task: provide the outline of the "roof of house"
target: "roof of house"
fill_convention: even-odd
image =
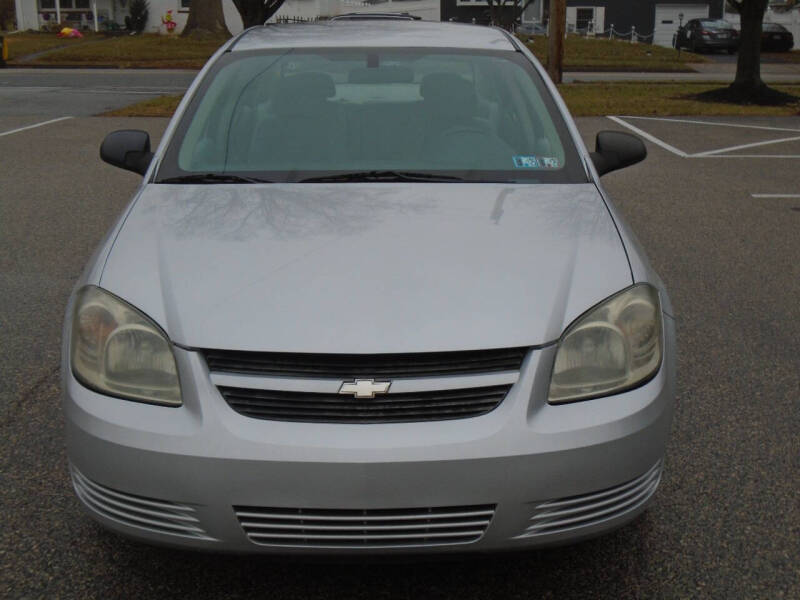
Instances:
[[[233,47],[233,51],[242,51],[273,48],[352,47],[394,47],[401,48],[412,47],[515,50],[507,34],[500,29],[470,24],[390,20],[384,21],[366,20],[362,21],[330,21],[314,24],[270,24],[245,31]]]

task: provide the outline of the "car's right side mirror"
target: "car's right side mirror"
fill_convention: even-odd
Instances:
[[[609,172],[630,166],[644,160],[647,155],[646,147],[640,138],[631,134],[615,131],[602,131],[597,134],[596,141],[596,151],[591,153],[592,160],[599,175],[603,175]]]
[[[147,132],[139,130],[119,130],[111,133],[106,136],[100,148],[100,155],[102,160],[112,165],[141,174],[145,174],[154,155],[150,152],[150,138]]]

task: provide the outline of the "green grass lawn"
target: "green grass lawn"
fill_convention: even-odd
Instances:
[[[698,116],[727,115],[754,116],[758,115],[779,116],[800,115],[800,103],[786,106],[773,106],[741,105],[717,102],[702,102],[690,97],[696,94],[725,87],[725,84],[716,83],[638,82],[601,82],[597,83],[577,83],[560,85],[559,89],[573,116],[618,115],[663,116],[693,115]],[[772,88],[800,97],[800,85],[776,85]]]
[[[589,38],[569,35],[565,41],[564,70],[628,71],[671,72],[692,72],[691,63],[708,62],[705,57],[687,52],[678,53],[675,49],[648,44],[635,43],[619,40]],[[543,36],[520,36],[544,65],[547,60],[547,38]]]
[[[69,66],[95,66],[173,68],[200,68],[225,39],[220,37],[206,38],[185,38],[158,34],[126,35],[107,37],[102,34],[87,33],[84,39],[59,39],[52,33],[22,33],[8,36],[10,57],[12,61],[22,56],[62,46],[63,48],[33,60],[28,64]],[[693,63],[708,62],[708,58],[695,54],[653,45],[616,40],[588,38],[569,35],[565,42],[565,70],[680,72],[691,72]],[[544,36],[521,37],[544,64],[547,58],[547,40]],[[800,51],[770,55],[783,62],[800,62]]]
[[[691,95],[723,87],[721,83],[684,83],[610,82],[606,83],[577,83],[560,85],[559,89],[573,116],[637,115],[644,116],[656,115],[663,116],[691,115],[698,116],[729,115],[754,116],[758,115],[781,116],[800,115],[800,103],[792,105],[779,107],[703,102],[689,98]],[[182,96],[162,96],[107,113],[103,116],[156,117],[171,117]],[[779,85],[774,88],[800,97],[800,85]]]
[[[114,110],[104,113],[99,116],[120,117],[171,117],[183,96],[181,95],[167,95],[142,101],[129,106]]]
[[[767,58],[771,61],[782,63],[800,63],[800,50],[795,49],[788,52],[762,52],[762,61]]]
[[[24,32],[26,33],[8,34],[4,35],[8,48],[9,61],[13,61],[27,55],[60,47],[71,49],[80,45],[94,38],[94,34],[85,34],[85,38],[58,38],[55,33],[40,33]]]
[[[29,64],[68,66],[108,66],[121,68],[134,67],[165,68],[183,68],[200,69],[210,56],[227,40],[223,37],[197,37],[183,38],[176,35],[142,34],[137,36],[124,35],[106,38],[90,44],[77,44],[40,57]]]

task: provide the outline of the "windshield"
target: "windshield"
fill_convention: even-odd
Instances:
[[[585,170],[553,100],[531,64],[518,53],[507,51],[472,51],[394,48],[390,49],[314,49],[228,53],[221,58],[199,88],[177,128],[158,173],[157,182],[224,182],[218,174],[238,174],[243,181],[295,182],[310,179],[330,181],[355,181],[359,174],[380,173],[379,181],[391,181],[398,172],[415,181],[461,181],[586,182]],[[204,179],[197,175],[214,174],[216,179]]]
[[[700,22],[703,27],[714,29],[734,29],[732,24],[724,20],[701,20]]]
[[[762,26],[763,30],[763,31],[774,32],[781,32],[786,30],[781,26],[777,24],[764,23]]]

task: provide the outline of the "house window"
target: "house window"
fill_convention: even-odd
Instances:
[[[180,0],[180,5],[181,9],[190,9],[191,5],[191,0]]]
[[[594,8],[578,8],[576,11],[576,30],[583,31],[587,29],[592,21],[594,21]]]
[[[55,9],[55,0],[40,0],[39,5],[40,3],[40,9]]]
[[[75,8],[84,9],[89,9],[90,7],[90,1],[88,0],[74,0],[75,4]]]
[[[60,8],[65,9],[72,8],[72,0],[59,0],[59,4]]]

